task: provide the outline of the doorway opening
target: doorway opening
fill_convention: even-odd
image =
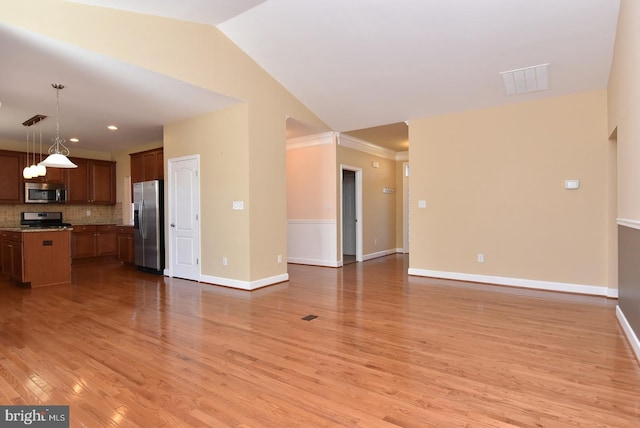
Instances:
[[[362,170],[358,168],[341,165],[341,245],[342,265],[363,261],[362,248],[362,226],[361,217],[362,203],[361,196]]]

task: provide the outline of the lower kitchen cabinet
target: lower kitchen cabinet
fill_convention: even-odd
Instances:
[[[72,239],[72,258],[73,260],[116,255],[118,246],[117,237],[117,226],[113,224],[105,225],[85,225],[73,226]]]
[[[61,284],[69,284],[71,280],[70,253],[70,236],[68,230],[49,231],[44,229],[25,232],[15,232],[2,230],[1,235],[2,241],[0,245],[2,262],[2,271],[21,286],[32,287]]]
[[[134,234],[133,226],[117,226],[117,256],[118,260],[126,264],[135,264]]]
[[[1,242],[0,247],[2,263],[2,273],[8,275],[12,280],[22,281],[23,271],[23,249],[22,234],[19,232],[7,232],[3,231],[1,235]]]

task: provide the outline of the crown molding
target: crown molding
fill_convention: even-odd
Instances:
[[[621,226],[625,226],[630,228],[639,229],[640,229],[640,221],[631,219],[618,218],[617,220],[617,224]]]
[[[396,152],[392,150],[381,147],[367,141],[336,132],[326,132],[323,133],[287,139],[286,144],[286,149],[291,150],[327,144],[333,144],[337,141],[338,145],[370,154],[376,156],[397,161],[409,161],[409,151],[400,152]]]
[[[361,139],[338,133],[338,145],[356,150],[380,157],[392,160],[396,160],[396,152],[376,145]]]
[[[305,136],[287,139],[286,144],[286,149],[289,150],[297,149],[314,146],[328,144],[333,144],[335,140],[335,132],[326,132],[324,133],[316,134]]]

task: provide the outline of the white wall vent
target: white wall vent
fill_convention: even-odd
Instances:
[[[513,95],[526,93],[544,90],[548,90],[548,63],[530,67],[506,71],[500,73],[503,79],[505,90],[507,95]]]

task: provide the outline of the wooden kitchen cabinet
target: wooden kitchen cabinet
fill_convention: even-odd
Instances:
[[[24,167],[24,154],[19,152],[7,151],[0,150],[0,203],[9,204],[18,204],[23,202],[23,182],[22,171]]]
[[[1,235],[1,245],[2,271],[21,286],[34,287],[59,284],[69,284],[71,280],[70,253],[70,235],[68,230],[36,230],[25,232],[17,232],[2,230]]]
[[[116,194],[115,176],[116,170],[116,163],[111,161],[106,161],[76,158],[71,159],[77,166],[77,168],[67,169],[67,204],[100,204],[111,205],[115,204]]]
[[[73,226],[72,239],[72,248],[71,252],[73,260],[107,256],[116,256],[118,246],[117,237],[117,230],[116,225],[110,224],[108,225],[85,225]]]
[[[54,183],[58,184],[59,183],[66,184],[67,180],[67,173],[66,169],[60,168],[55,168],[51,167],[46,169],[46,175],[41,177],[37,177],[30,179],[25,179],[24,182],[37,182]]]
[[[117,229],[116,225],[111,224],[109,225],[98,225],[97,228],[96,253],[97,257],[106,256],[113,256],[117,255]]]
[[[17,280],[21,282],[24,270],[23,261],[23,250],[22,233],[18,232],[12,232],[2,231],[0,247],[2,263],[2,273],[9,276],[13,280]]]
[[[134,264],[135,262],[134,230],[132,226],[117,226],[117,259],[122,262],[126,264]]]
[[[96,233],[96,225],[89,225],[75,226],[74,224],[72,234],[72,243],[71,252],[73,260],[85,258],[95,257],[96,253],[95,237]]]
[[[60,168],[53,168],[51,167],[46,169],[46,174],[44,177],[44,181],[48,183],[61,183],[66,184],[67,180],[67,173],[66,169]]]
[[[163,179],[164,175],[164,169],[163,148],[159,148],[131,154],[130,153],[131,169],[131,179],[132,183],[159,179]]]

